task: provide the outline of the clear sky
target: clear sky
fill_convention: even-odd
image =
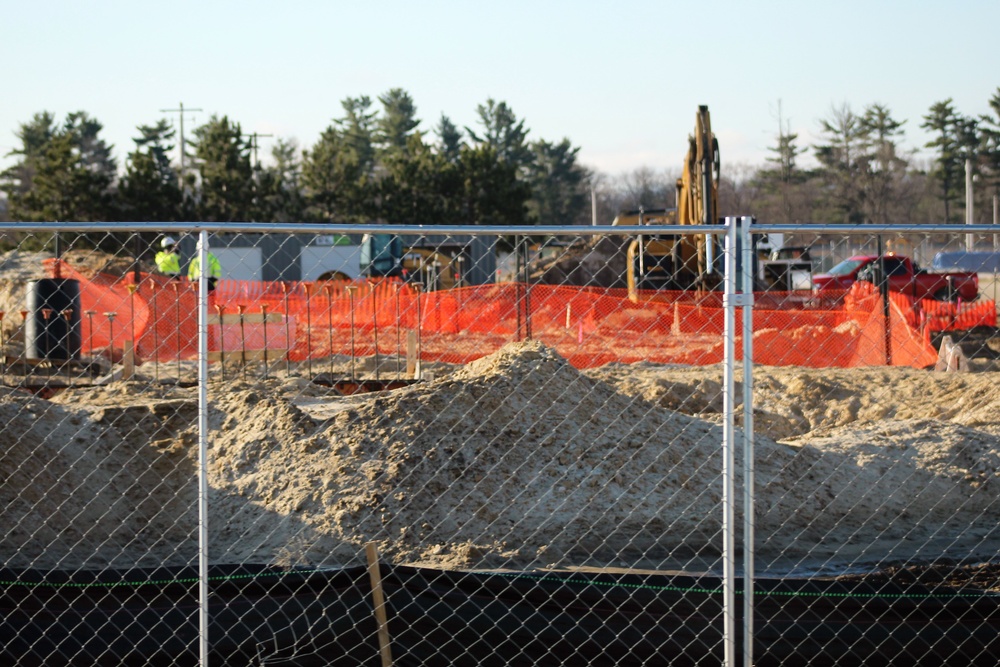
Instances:
[[[340,101],[349,96],[377,96],[396,86],[413,96],[424,131],[430,133],[443,112],[458,126],[476,126],[476,107],[488,98],[505,101],[530,129],[529,139],[570,140],[586,166],[614,175],[641,167],[666,169],[680,166],[698,105],[708,104],[725,168],[736,163],[762,164],[778,131],[778,105],[803,148],[818,138],[818,121],[843,103],[858,111],[875,102],[886,105],[897,120],[906,120],[906,146],[920,149],[929,137],[919,126],[932,103],[949,98],[964,116],[988,113],[988,100],[1000,86],[1000,0],[841,0],[837,2],[569,0],[320,2],[242,0],[156,3],[139,1],[0,0],[0,153],[6,155],[17,143],[14,132],[35,113],[48,109],[61,121],[69,111],[85,110],[100,121],[120,163],[131,149],[136,126],[179,116],[160,109],[200,108],[186,116],[185,132],[218,113],[240,123],[244,131],[293,139],[307,149],[342,111]],[[261,139],[261,152],[269,154],[270,140]]]

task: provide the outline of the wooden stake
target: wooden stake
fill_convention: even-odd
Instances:
[[[130,380],[134,378],[135,372],[135,362],[136,362],[134,345],[132,340],[127,340],[124,342],[123,357],[123,379]]]
[[[410,330],[407,334],[406,349],[406,376],[411,379],[420,379],[420,362],[418,354],[418,341],[416,332]]]
[[[382,667],[392,667],[391,647],[386,613],[376,546],[372,541],[365,545],[368,567],[372,588],[374,611],[378,626],[378,637]]]

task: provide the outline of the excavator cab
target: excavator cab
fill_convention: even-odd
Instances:
[[[362,239],[360,261],[361,274],[371,277],[398,277],[403,275],[403,251],[401,239],[397,235],[389,234],[365,234]]]

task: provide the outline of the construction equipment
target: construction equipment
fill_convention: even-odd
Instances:
[[[676,182],[676,209],[649,211],[632,211],[615,218],[613,225],[637,225],[652,228],[630,242],[627,249],[627,282],[629,298],[638,302],[640,290],[670,289],[675,290],[709,290],[718,288],[722,278],[717,259],[720,255],[717,235],[684,235],[659,233],[655,228],[661,225],[718,225],[718,188],[720,169],[720,158],[717,139],[712,132],[708,107],[702,104],[698,109],[694,134],[689,137],[689,146],[682,175]]]
[[[403,275],[403,268],[402,264],[403,252],[402,242],[399,236],[390,234],[364,234],[361,245],[360,264],[362,274],[371,277],[397,277]]]
[[[388,234],[366,234],[362,239],[360,258],[361,274],[370,277],[399,277],[408,282],[421,284],[426,291],[434,291],[461,286],[461,256],[454,256],[429,248],[413,246],[404,248],[400,236]]]

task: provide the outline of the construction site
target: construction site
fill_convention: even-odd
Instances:
[[[963,234],[902,228],[873,234],[860,230],[761,234],[759,246],[736,248],[726,238],[714,208],[719,166],[706,108],[701,108],[674,210],[625,212],[599,234],[496,235],[487,243],[403,247],[393,233],[374,226],[361,244],[309,255],[310,280],[221,279],[215,285],[162,275],[128,242],[120,254],[97,252],[85,233],[64,230],[56,251],[18,248],[0,256],[0,490],[4,664],[197,664],[200,649],[212,665],[720,664],[735,651],[758,665],[913,664],[993,665],[1000,638],[1000,397],[995,276],[986,271],[925,270],[927,248],[950,248]],[[227,233],[246,231],[220,223],[209,246],[225,258]],[[726,284],[739,255],[743,288],[738,296]]]

